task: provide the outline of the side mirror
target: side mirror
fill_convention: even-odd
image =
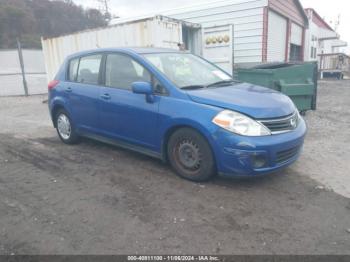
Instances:
[[[153,91],[152,85],[150,83],[146,82],[136,82],[132,83],[132,89],[133,93],[137,94],[152,95]]]
[[[145,82],[136,82],[132,83],[132,89],[133,93],[138,94],[142,94],[146,95],[146,101],[149,103],[153,103],[154,101],[153,91],[153,87],[152,87],[151,83]]]

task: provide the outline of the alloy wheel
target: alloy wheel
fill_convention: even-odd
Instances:
[[[60,135],[64,140],[68,140],[70,137],[72,132],[71,125],[69,118],[64,114],[60,114],[57,119],[57,128]]]

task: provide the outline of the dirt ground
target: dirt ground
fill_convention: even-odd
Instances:
[[[0,254],[350,254],[350,81],[320,83],[318,111],[309,113],[306,117],[309,128],[303,155],[295,165],[278,174],[255,180],[239,180],[218,178],[206,184],[196,184],[178,178],[169,167],[154,159],[124,150],[87,140],[76,146],[66,146],[61,143],[51,125],[46,104],[41,103],[44,97],[17,98],[0,98]]]

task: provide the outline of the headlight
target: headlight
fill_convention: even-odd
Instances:
[[[221,112],[214,118],[212,122],[217,125],[231,132],[244,136],[268,136],[272,134],[266,127],[254,120],[242,114],[232,111],[226,110]]]
[[[297,128],[302,118],[302,115],[301,117],[300,113],[298,109],[296,109],[296,120],[295,118],[296,121],[295,128]]]

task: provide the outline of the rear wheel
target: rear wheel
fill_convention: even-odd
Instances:
[[[179,176],[192,181],[199,182],[207,181],[215,175],[215,161],[210,146],[204,137],[197,132],[189,128],[183,128],[178,130],[170,137],[167,151],[169,160],[173,168],[175,169]]]
[[[67,144],[75,144],[79,141],[79,137],[75,131],[72,124],[71,120],[68,114],[65,110],[61,109],[56,113],[56,117],[55,117],[57,133],[62,141],[63,142]]]

